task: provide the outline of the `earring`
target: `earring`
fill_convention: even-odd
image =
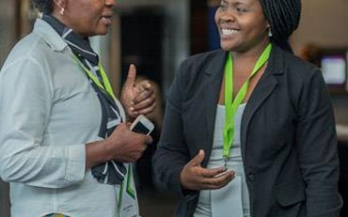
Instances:
[[[64,8],[61,8],[60,13],[63,17],[65,10]]]
[[[271,28],[268,28],[268,37],[270,37],[270,39],[273,35],[272,30],[271,32]]]

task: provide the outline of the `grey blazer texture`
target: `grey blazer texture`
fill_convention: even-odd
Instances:
[[[242,119],[241,134],[242,152],[247,184],[250,196],[251,217],[338,217],[340,208],[342,204],[337,188],[339,174],[334,117],[329,95],[319,69],[311,64],[305,62],[274,45],[271,54],[267,68],[248,101]],[[175,217],[187,217],[192,216],[197,204],[199,192],[183,190],[180,184],[180,173],[186,163],[202,149],[207,153],[202,166],[206,166],[211,152],[213,137],[216,109],[223,75],[226,52],[219,50],[192,56],[182,63],[169,93],[164,121],[164,125],[159,146],[154,159],[156,170],[161,181],[165,183],[168,188],[182,195]]]

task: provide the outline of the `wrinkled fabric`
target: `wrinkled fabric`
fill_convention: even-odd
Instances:
[[[101,77],[101,73],[98,66],[99,62],[99,58],[90,45],[89,40],[73,32],[73,30],[67,27],[58,20],[52,16],[43,14],[42,19],[51,24],[52,26],[61,36],[67,43],[80,62],[96,76],[103,85],[103,81]],[[96,92],[102,109],[102,118],[98,136],[102,140],[110,136],[119,123],[123,122],[123,118],[120,114],[119,106],[111,95],[104,90],[98,87],[90,77],[90,81],[92,86]],[[127,171],[123,163],[112,160],[95,166],[92,169],[92,175],[101,183],[114,185],[117,184],[121,184]]]

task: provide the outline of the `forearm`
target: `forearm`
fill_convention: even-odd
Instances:
[[[7,143],[1,147],[0,168],[0,173],[3,179],[8,182],[15,182],[38,187],[51,188],[63,188],[80,182],[84,179],[85,171],[85,151],[83,145],[78,145],[62,147],[44,147],[40,146],[29,149],[22,148],[22,144]]]
[[[98,165],[98,164],[106,162],[112,159],[111,153],[110,155],[107,150],[106,145],[102,144],[108,142],[105,140],[103,141],[99,141],[86,144],[86,169],[92,168],[94,166]]]

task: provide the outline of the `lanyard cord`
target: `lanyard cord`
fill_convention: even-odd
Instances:
[[[100,63],[98,63],[98,68],[100,72],[103,85],[100,81],[85,65],[74,55],[73,56],[74,58],[84,70],[88,76],[100,89],[106,91],[115,101],[116,97],[115,96],[111,85],[104,69]]]
[[[269,44],[263,52],[256,63],[250,76],[244,83],[234,99],[233,99],[233,63],[231,54],[228,55],[227,61],[225,67],[225,121],[223,133],[223,137],[224,141],[223,146],[223,157],[225,161],[225,167],[226,165],[226,161],[230,160],[229,159],[231,150],[233,145],[234,131],[234,118],[236,113],[239,106],[243,101],[247,92],[251,78],[255,75],[268,60],[271,50],[271,44]]]

